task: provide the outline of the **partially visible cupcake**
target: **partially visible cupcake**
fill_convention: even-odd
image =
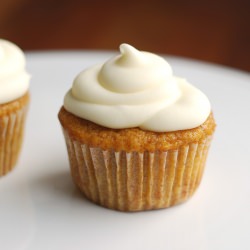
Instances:
[[[96,203],[108,208],[124,211],[139,211],[163,208],[169,207],[187,200],[198,187],[202,177],[209,147],[215,128],[215,123],[208,98],[184,79],[173,76],[171,67],[163,58],[148,52],[141,52],[127,44],[122,44],[120,48],[121,54],[112,58],[104,64],[99,64],[81,72],[74,81],[73,85],[64,98],[64,104],[59,113],[59,119],[62,126],[66,142],[73,180],[86,197]]]
[[[21,147],[23,138],[25,118],[29,101],[29,82],[30,78],[25,69],[25,57],[23,51],[14,44],[6,40],[0,39],[0,176],[5,175],[13,169],[17,161]]]

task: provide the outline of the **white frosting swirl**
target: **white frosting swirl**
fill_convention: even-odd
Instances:
[[[19,47],[12,43],[6,40],[0,39],[0,104],[6,103],[14,100],[20,97],[26,93],[29,87],[29,83],[30,77],[25,70],[25,58],[24,54]]]
[[[120,46],[121,55],[115,56],[105,63],[94,66],[81,72],[76,78],[73,83],[72,89],[68,91],[64,99],[64,105],[65,109],[77,116],[91,121],[97,124],[110,128],[118,129],[135,127],[139,127],[146,130],[161,132],[174,131],[194,128],[205,122],[209,115],[211,110],[210,103],[207,97],[199,90],[191,85],[184,79],[173,76],[172,70],[169,64],[162,58],[154,54],[147,52],[141,52],[126,43]]]

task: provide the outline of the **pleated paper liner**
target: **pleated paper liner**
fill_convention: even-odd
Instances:
[[[211,135],[199,143],[192,143],[186,146],[182,146],[177,150],[170,150],[163,152],[157,151],[152,153],[147,151],[142,153],[140,152],[127,152],[123,151],[117,152],[113,150],[104,150],[83,144],[70,137],[65,129],[64,134],[67,147],[73,180],[86,197],[96,203],[108,208],[124,211],[133,211],[148,210],[166,208],[185,201],[192,195],[199,185],[201,180],[211,139]]]
[[[20,107],[12,112],[8,112],[4,115],[0,117],[0,176],[5,175],[13,169],[17,161],[20,151],[22,143],[23,138],[24,126],[26,115],[28,107],[27,102],[26,105]],[[29,97],[24,97],[27,99]]]

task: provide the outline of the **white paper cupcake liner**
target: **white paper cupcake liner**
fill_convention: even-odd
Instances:
[[[86,145],[70,137],[65,129],[64,133],[67,146],[72,176],[75,183],[85,195],[89,199],[96,203],[109,208],[125,211],[135,211],[165,208],[182,202],[188,199],[194,192],[198,186],[201,180],[211,139],[211,136],[200,143],[193,143],[183,146],[176,150],[169,150],[165,152],[155,151],[157,152],[127,152],[123,151],[115,152],[113,149],[109,150],[104,150]]]
[[[6,115],[2,117],[0,117],[0,176],[2,176],[6,174],[13,169],[17,161],[22,142],[25,118],[27,111],[27,106],[26,106],[21,109],[8,115]]]

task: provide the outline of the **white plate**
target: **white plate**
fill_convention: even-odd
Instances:
[[[79,71],[88,66],[106,60],[112,54],[108,52],[75,51],[75,52],[28,53],[28,68],[32,76],[31,90],[32,100],[26,128],[25,140],[20,160],[15,170],[8,175],[0,179],[0,249],[7,250],[67,250],[71,249],[102,250],[156,250],[176,249],[209,250],[250,249],[249,229],[250,221],[250,165],[249,161],[250,151],[250,74],[222,67],[184,59],[171,57],[167,58],[172,65],[176,75],[183,76],[206,93],[211,101],[218,126],[210,152],[204,177],[200,187],[194,196],[187,202],[173,208],[147,212],[127,213],[113,211],[98,206],[86,200],[74,186],[70,178],[67,155],[63,137],[57,117],[58,110],[62,104],[64,94],[70,88],[72,80]]]

